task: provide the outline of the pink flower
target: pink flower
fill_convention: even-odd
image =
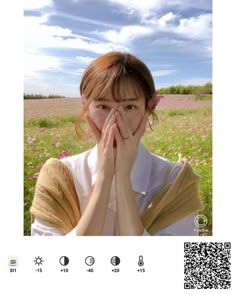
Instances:
[[[191,160],[190,161],[191,165],[192,164],[196,163],[197,160],[196,157],[193,156]]]
[[[43,164],[41,163],[40,163],[36,165],[36,169],[39,170],[42,168]]]
[[[62,151],[59,155],[60,160],[62,158],[64,158],[70,155],[68,151]]]
[[[198,126],[194,126],[191,130],[190,128],[190,132],[194,133],[195,132],[197,131],[199,127]]]
[[[164,96],[159,96],[157,92],[154,92],[154,93],[152,97],[148,102],[148,105],[149,109],[155,109],[155,108],[160,101],[160,99]]]
[[[60,147],[60,142],[56,142],[55,145],[57,148]]]
[[[37,139],[34,137],[28,136],[26,143],[30,144],[35,143],[33,142]]]

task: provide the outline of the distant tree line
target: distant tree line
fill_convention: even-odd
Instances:
[[[51,94],[46,96],[41,94],[24,94],[24,99],[42,99],[51,98],[49,99],[58,98],[64,98],[66,97],[61,95]]]
[[[185,94],[206,95],[212,95],[212,84],[213,83],[209,82],[203,85],[190,85],[186,86],[182,85],[171,86],[166,88],[162,88],[158,90],[158,93],[163,94]]]
[[[209,82],[203,85],[186,85],[188,86],[181,85],[171,86],[166,88],[162,88],[158,89],[158,93],[161,94],[182,94],[184,95],[193,94],[197,96],[210,95],[212,95],[212,84],[213,83]],[[24,99],[33,99],[58,98],[65,98],[65,96],[53,94],[51,94],[47,96],[40,94],[24,94]]]

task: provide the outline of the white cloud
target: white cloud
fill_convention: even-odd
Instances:
[[[130,11],[134,11],[138,12],[141,16],[144,14],[148,15],[154,13],[152,12],[158,13],[164,10],[170,10],[174,8],[174,9],[179,11],[184,10],[196,8],[197,9],[211,9],[211,1],[201,0],[194,1],[190,0],[173,0],[169,1],[163,0],[145,0],[141,1],[135,0],[109,0],[109,2],[118,4],[122,5],[125,9],[127,13],[130,13]]]
[[[156,32],[165,32],[175,34],[190,39],[211,39],[212,23],[212,14],[204,14],[194,17],[187,18],[183,18],[179,15],[170,12],[159,18],[154,17],[143,20],[146,24],[148,24],[154,28],[155,28]]]
[[[159,18],[156,17],[156,15],[152,17],[150,16],[147,17],[143,16],[142,22],[147,23],[145,24],[154,25],[158,27],[156,28],[164,28],[172,22],[178,19],[181,16],[176,15],[172,12],[170,12],[166,14]]]
[[[64,28],[57,26],[48,26],[46,23],[48,16],[41,17],[25,17],[25,47],[27,52],[27,48],[38,48],[36,49],[45,48],[59,48],[83,50],[99,54],[103,54],[109,51],[116,50],[123,50],[128,51],[128,48],[125,47],[117,42],[113,43],[101,42],[94,42],[89,40],[85,40],[79,36],[72,33],[71,29]]]
[[[51,0],[24,0],[24,9],[27,10],[34,10],[39,9],[45,7],[52,7],[53,5],[53,1]]]
[[[148,0],[142,1],[132,0],[126,1],[128,0],[108,0],[112,3],[120,4],[120,5],[124,6],[127,10],[128,11],[135,11],[133,10],[139,11],[142,15],[142,13],[147,12],[155,8],[156,9],[162,6],[162,4],[166,1],[162,0]]]
[[[160,11],[162,7],[166,5],[166,1],[164,0],[139,0],[141,1],[135,0],[128,0],[130,1],[124,0],[108,0],[109,2],[117,4],[119,4],[124,7],[123,8],[122,12],[131,15],[137,14],[139,16],[141,25],[142,24],[146,24],[150,18],[152,18],[156,16],[156,11]]]
[[[116,43],[121,44],[126,46],[130,44],[133,40],[143,37],[147,36],[153,33],[153,29],[149,27],[139,26],[125,26],[120,30],[118,31],[114,30],[110,30],[102,32],[97,32],[97,34],[102,36],[106,39],[114,43]]]
[[[48,26],[46,23],[48,19],[48,15],[44,15],[40,17],[25,17],[24,22],[25,20],[25,25],[24,29],[25,35],[25,45],[28,46],[35,46],[36,48],[43,47],[50,47],[53,45],[53,41],[56,40],[57,42],[63,38],[61,37],[73,37],[71,30],[62,28],[58,26]]]
[[[78,76],[82,76],[85,70],[85,68],[79,68],[75,70],[74,73],[74,74]]]
[[[159,19],[158,22],[159,27],[161,27],[162,28],[167,26],[168,24],[169,23],[177,19],[179,17],[171,12],[170,12],[166,14]]]
[[[52,70],[59,69],[62,65],[61,59],[56,57],[39,54],[27,54],[25,57],[25,65],[24,69],[25,73],[25,79],[29,78],[30,77],[38,77],[40,71]]]
[[[196,17],[192,17],[188,19],[186,18],[181,19],[179,24],[176,28],[176,32],[179,34],[186,36],[192,39],[198,38],[202,39],[206,39],[211,38],[211,30],[212,24],[211,26],[212,20],[212,14],[203,14],[205,15],[200,15]]]
[[[177,34],[177,36],[173,36],[170,38],[166,37],[157,39],[153,43],[153,45],[169,48],[175,51],[173,52],[176,53],[183,53],[185,54],[197,56],[203,58],[211,59],[212,55],[212,52],[211,39],[207,40],[195,39],[194,40],[192,36],[190,40],[190,37],[184,36],[185,38],[181,39]]]
[[[57,12],[56,15],[59,16],[60,16],[69,20],[73,20],[77,22],[80,22],[84,23],[89,24],[92,26],[106,27],[111,28],[119,28],[122,26],[120,25],[115,25],[114,23],[108,22],[105,21],[105,17],[103,20],[104,21],[98,20],[97,20],[94,18],[89,18],[83,17],[80,15],[72,15],[68,13],[64,12],[63,13],[59,12]]]
[[[86,65],[90,64],[94,59],[93,57],[85,56],[76,56],[76,60],[78,60],[81,64]]]
[[[145,0],[141,1],[135,0],[107,0],[109,2],[122,5],[116,10],[115,16],[126,13],[131,21],[136,20],[135,25],[122,27],[123,21],[122,17],[117,25],[117,19],[111,24],[104,15],[103,21],[92,13],[80,14],[77,16],[71,14],[65,9],[61,15],[53,7],[53,1],[45,0],[30,0],[24,2],[24,9],[40,9],[46,7],[52,7],[52,12],[58,20],[66,19],[67,26],[64,26],[65,22],[49,25],[48,20],[51,15],[44,15],[40,17],[25,16],[25,75],[26,83],[48,87],[45,83],[51,81],[45,81],[45,76],[40,73],[44,71],[51,72],[57,70],[58,72],[72,75],[68,72],[73,68],[73,74],[77,76],[76,79],[83,74],[85,67],[93,60],[92,55],[103,54],[113,50],[130,51],[137,52],[137,45],[140,45],[139,49],[140,54],[144,56],[146,51],[145,42],[136,44],[136,40],[146,37],[151,37],[145,39],[150,41],[150,46],[158,46],[165,48],[173,52],[173,55],[184,52],[193,56],[211,56],[211,19],[212,15],[202,12],[203,15],[188,17],[182,12],[188,10],[190,14],[194,7],[209,11],[211,8],[209,1],[175,0],[170,1],[162,0]],[[177,70],[173,70],[177,65],[164,66],[160,67],[155,60],[162,60],[168,62],[167,59],[158,58],[158,53],[152,60],[155,64],[154,69],[160,69],[152,72],[153,76],[159,81],[158,77],[163,76],[161,80],[165,80],[164,76],[172,75]],[[180,82],[183,84],[202,84],[206,79],[197,78],[193,80],[184,80]],[[71,21],[78,24],[82,35],[74,34],[70,26]],[[51,49],[50,52],[58,49],[53,57],[48,55],[47,49]],[[61,53],[62,49],[66,51],[67,61],[64,56],[56,57]],[[74,55],[70,58],[71,48],[78,55],[75,60]],[[55,77],[53,77],[50,84],[57,83]],[[78,3],[81,0],[70,0]],[[150,59],[146,56],[147,61]],[[46,76],[50,77],[51,73]],[[85,31],[88,27],[89,31]],[[176,84],[180,84],[179,80]],[[110,6],[112,14],[112,7]]]
[[[124,6],[126,13],[130,14],[130,12],[134,13],[135,10],[139,15],[141,24],[149,25],[149,29],[155,30],[156,32],[161,31],[173,33],[186,37],[190,39],[211,39],[212,15],[210,13],[188,18],[181,18],[181,9],[193,8],[195,7],[205,9],[203,8],[209,9],[209,3],[205,5],[204,1],[176,0],[169,1],[159,0],[150,0],[140,1],[132,0],[128,1],[124,0],[108,0],[113,3],[117,3]],[[112,32],[112,38],[119,37],[125,33],[116,34]],[[164,15],[159,16],[163,9],[170,11]],[[175,8],[176,14],[175,14],[170,10]],[[176,10],[177,6],[179,8]]]
[[[163,76],[170,75],[175,72],[177,71],[175,70],[158,70],[156,71],[152,71],[153,78],[154,77]]]

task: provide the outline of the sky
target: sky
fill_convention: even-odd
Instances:
[[[157,89],[174,85],[202,85],[212,80],[212,0],[206,0],[88,0],[24,0],[24,93],[30,93],[47,95],[56,94],[71,97],[76,97],[80,96],[79,86],[84,70],[96,57],[111,51],[129,52],[143,61],[149,68],[153,76]]]

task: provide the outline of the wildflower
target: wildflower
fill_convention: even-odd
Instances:
[[[193,156],[190,162],[192,164],[196,163],[197,160],[196,157]]]
[[[59,155],[60,160],[62,158],[64,158],[70,155],[68,151],[62,151]]]
[[[28,136],[26,143],[31,144],[37,139],[34,137]]]
[[[36,165],[36,169],[39,170],[42,168],[42,163],[40,163]]]

